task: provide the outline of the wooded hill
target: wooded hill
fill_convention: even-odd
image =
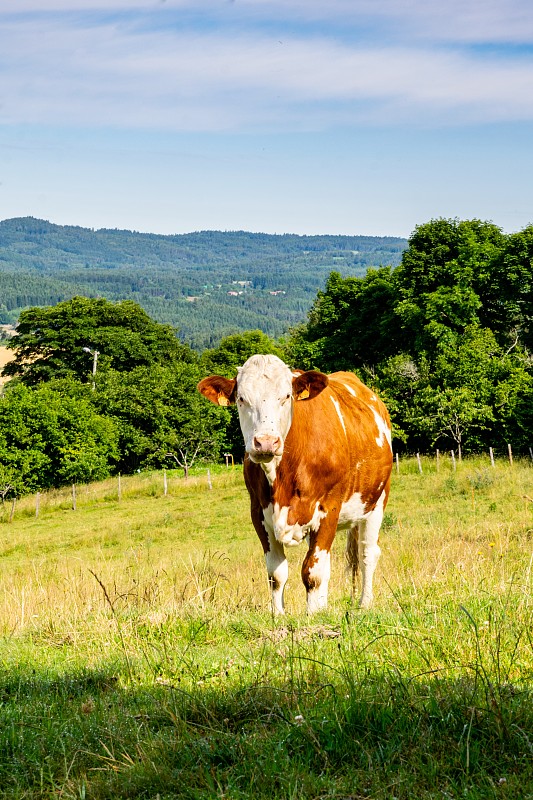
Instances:
[[[77,295],[115,300],[132,299],[141,305],[154,320],[176,326],[182,339],[198,350],[216,345],[223,336],[244,330],[261,329],[270,336],[278,337],[302,321],[332,269],[342,275],[363,276],[370,266],[399,265],[407,241],[398,237],[273,235],[240,231],[205,231],[168,236],[107,229],[96,230],[73,226],[63,226],[30,217],[0,220],[0,323],[14,323],[23,307],[52,305]]]

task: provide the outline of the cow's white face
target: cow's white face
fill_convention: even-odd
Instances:
[[[251,460],[264,466],[277,462],[282,456],[286,437],[291,427],[294,401],[312,399],[328,385],[328,377],[321,372],[291,372],[290,368],[274,355],[253,355],[239,369],[235,380],[216,375],[205,378],[198,385],[199,391],[214,403],[225,406],[233,403],[237,404],[241,428],[244,438],[246,451]],[[270,478],[274,474],[270,468]]]
[[[271,355],[254,355],[238,371],[236,386],[236,401],[246,450],[251,460],[257,463],[265,463],[283,454],[284,443],[292,422],[293,404],[293,376],[291,370],[278,357]]]

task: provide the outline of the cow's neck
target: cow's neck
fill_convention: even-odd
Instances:
[[[281,461],[282,456],[274,456],[270,461],[265,463],[261,463],[261,468],[266,476],[270,486],[272,487],[276,478],[278,468]]]

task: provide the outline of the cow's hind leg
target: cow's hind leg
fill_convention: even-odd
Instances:
[[[359,562],[361,566],[362,578],[362,591],[359,603],[360,608],[367,608],[372,605],[373,597],[373,577],[381,552],[378,542],[379,532],[383,518],[384,510],[385,493],[383,493],[373,511],[363,520],[359,524]]]
[[[269,532],[268,537],[268,550],[265,551],[265,558],[269,583],[271,589],[272,611],[275,614],[284,614],[284,591],[288,578],[288,563],[285,554],[283,545],[277,541],[273,533]]]
[[[359,566],[358,539],[359,541],[359,523],[356,523],[352,528],[347,531],[346,544],[346,549],[345,553],[346,557],[346,571],[351,583],[351,594],[353,600],[355,597],[357,585],[357,574]]]

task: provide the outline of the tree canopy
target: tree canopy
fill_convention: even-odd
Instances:
[[[412,449],[426,449],[437,444],[473,450],[488,445],[500,445],[505,441],[525,448],[533,428],[532,360],[533,338],[533,227],[508,236],[490,222],[437,219],[416,227],[398,269],[369,270],[364,277],[345,277],[332,272],[323,291],[319,291],[306,323],[293,331],[287,350],[290,359],[300,366],[327,370],[354,369],[381,391],[392,412],[396,439]]]
[[[92,371],[94,352],[98,353],[98,368],[101,372],[111,368],[122,372],[153,364],[170,364],[179,361],[193,361],[194,357],[189,348],[180,343],[172,327],[154,322],[138,304],[129,300],[114,303],[106,300],[76,297],[51,307],[30,308],[22,312],[16,329],[17,335],[6,345],[16,352],[15,358],[4,367],[3,374],[7,376],[19,376],[24,383],[32,385],[58,378],[71,376],[83,381],[89,381]]]

